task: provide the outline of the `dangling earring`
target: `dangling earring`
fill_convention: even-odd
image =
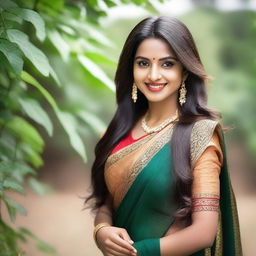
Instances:
[[[179,97],[179,102],[181,106],[186,102],[186,95],[187,91],[185,87],[185,81],[183,81],[179,91],[180,96]]]
[[[134,103],[136,103],[137,97],[137,87],[135,83],[133,83],[132,92],[132,99]]]

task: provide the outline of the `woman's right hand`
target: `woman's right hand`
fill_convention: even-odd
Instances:
[[[125,229],[111,226],[109,227],[103,227],[97,232],[96,237],[97,242],[99,249],[103,252],[104,256],[137,256],[136,249],[132,246],[133,242]]]

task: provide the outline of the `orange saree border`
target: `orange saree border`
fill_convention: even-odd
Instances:
[[[116,210],[138,175],[152,158],[171,138],[173,130],[174,125],[173,124],[166,127],[158,133],[150,135],[140,140],[133,143],[118,151],[114,153],[107,159],[104,172],[105,176],[106,183],[110,193],[113,198],[113,205]]]

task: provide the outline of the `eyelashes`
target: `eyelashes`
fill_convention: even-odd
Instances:
[[[138,61],[136,62],[139,67],[148,67],[149,65],[150,64],[146,61]],[[168,68],[173,66],[174,64],[174,63],[170,61],[168,61],[164,62],[161,66],[165,67],[163,68]]]

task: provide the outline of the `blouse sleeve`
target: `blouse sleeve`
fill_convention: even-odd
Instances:
[[[192,196],[192,211],[219,211],[220,184],[219,177],[221,169],[223,162],[223,156],[217,132],[215,131],[205,149],[196,162],[195,162],[193,170]]]

